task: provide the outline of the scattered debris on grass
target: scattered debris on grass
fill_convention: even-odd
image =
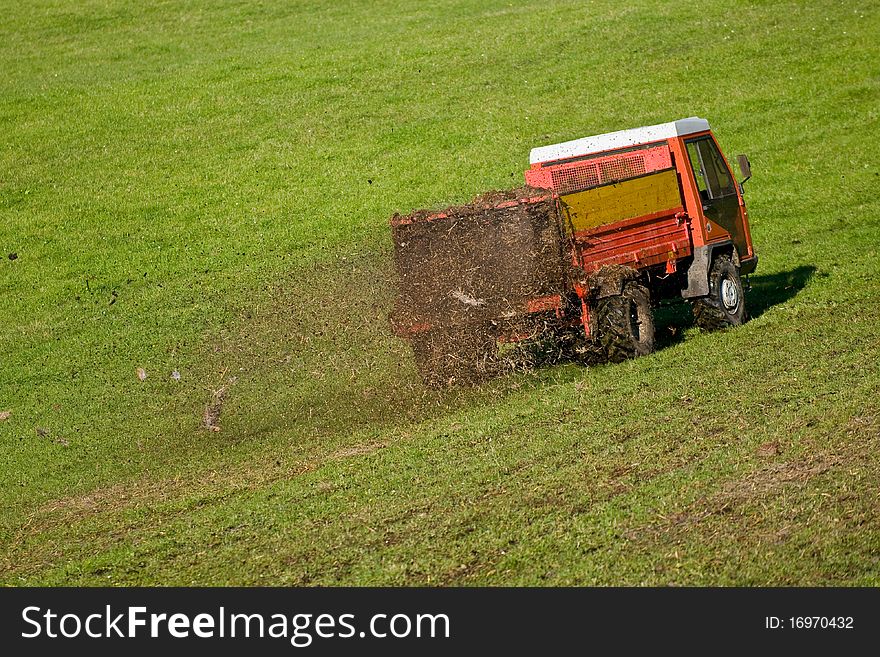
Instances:
[[[850,470],[868,461],[875,452],[880,435],[872,432],[869,424],[859,435],[851,434],[848,443],[836,449],[806,455],[787,461],[766,463],[739,477],[728,480],[714,493],[699,498],[677,512],[659,516],[659,520],[631,530],[626,534],[629,540],[640,542],[681,537],[701,523],[729,514],[789,490],[796,490],[833,471]],[[774,455],[782,451],[778,443],[765,443],[758,448],[758,452],[775,450]]]
[[[372,453],[387,446],[387,443],[383,442],[379,442],[361,445],[357,445],[350,447],[342,448],[338,450],[331,455],[331,459],[343,459]]]
[[[210,431],[219,432],[221,429],[219,422],[221,412],[224,400],[229,387],[235,383],[237,377],[231,377],[226,384],[217,389],[212,392],[212,398],[206,406],[203,416],[203,421],[204,427]]]
[[[66,439],[61,436],[55,437],[50,437],[50,429],[42,427],[35,427],[35,432],[38,437],[46,439],[66,447],[68,447],[69,443]]]
[[[11,415],[11,411],[10,410],[6,410],[4,411],[0,411],[0,421],[4,421],[8,419]]]
[[[173,380],[178,381],[181,379],[181,375],[179,371],[175,369],[175,370],[172,371],[171,375],[170,375]]]
[[[136,374],[138,378],[140,381],[144,381],[147,377],[147,375],[146,370],[142,367],[138,367],[136,370]]]
[[[11,261],[13,261],[17,259],[18,258],[18,254],[14,252],[8,254],[8,259]]]
[[[756,454],[760,456],[774,456],[780,453],[780,445],[776,442],[768,442],[759,446],[756,451]]]

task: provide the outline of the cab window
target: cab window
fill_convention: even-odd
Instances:
[[[722,198],[736,193],[734,180],[714,142],[710,137],[706,136],[687,142],[686,146],[691,165],[700,195],[703,200]]]

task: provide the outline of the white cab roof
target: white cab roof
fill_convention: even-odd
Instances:
[[[703,131],[710,130],[708,121],[697,117],[689,117],[672,122],[608,133],[532,149],[530,155],[530,164],[566,159],[658,141]]]

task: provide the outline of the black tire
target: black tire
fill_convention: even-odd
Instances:
[[[595,306],[597,337],[608,361],[615,363],[651,353],[654,349],[654,337],[655,331],[649,291],[646,287],[636,282],[632,281],[625,285],[621,294],[600,299]]]
[[[722,255],[715,258],[709,272],[709,295],[695,300],[692,304],[695,324],[705,331],[713,331],[741,325],[747,320],[744,291],[739,270],[728,255]]]
[[[412,337],[412,347],[417,368],[426,386],[436,388],[465,383],[476,383],[493,374],[497,353],[497,345],[494,338],[489,332],[477,328],[463,329],[436,329]]]

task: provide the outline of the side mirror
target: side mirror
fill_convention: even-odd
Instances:
[[[751,175],[750,163],[748,157],[743,154],[737,156],[738,164],[743,178],[742,179],[741,184],[745,182],[750,179]]]

